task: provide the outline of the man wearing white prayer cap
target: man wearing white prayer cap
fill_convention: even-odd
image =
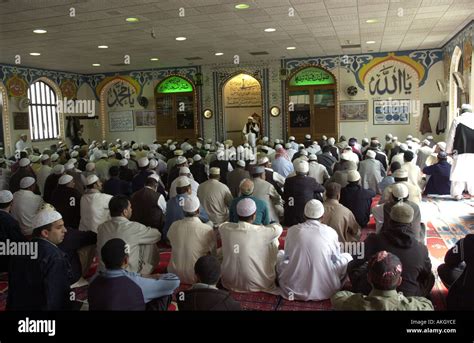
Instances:
[[[453,163],[450,176],[451,186],[451,196],[458,200],[463,199],[463,191],[467,190],[471,197],[474,195],[474,183],[471,172],[474,161],[474,136],[472,133],[474,129],[474,116],[471,104],[463,104],[461,108],[461,115],[455,118],[451,126],[446,144],[446,153],[453,154]]]
[[[9,190],[13,193],[14,193],[20,189],[20,180],[25,177],[29,176],[35,178],[36,180],[36,176],[34,172],[31,167],[31,162],[28,158],[24,157],[19,160],[18,164],[19,168],[11,175],[9,182]],[[13,172],[13,167],[12,170]]]
[[[270,222],[274,222],[279,223],[280,219],[283,215],[283,202],[281,196],[276,189],[270,182],[266,181],[266,172],[264,167],[258,165],[251,168],[250,172],[254,186],[253,196],[263,201],[267,204],[269,211]]]
[[[81,219],[79,225],[79,230],[84,231],[92,231],[96,233],[99,225],[110,219],[110,214],[108,208],[109,201],[113,197],[108,194],[102,193],[102,183],[96,174],[92,174],[86,177],[85,183],[86,191],[82,196],[80,202]]]
[[[284,213],[285,225],[289,226],[304,222],[304,207],[307,202],[312,199],[317,199],[322,201],[322,194],[326,190],[313,178],[308,176],[309,168],[308,162],[301,160],[295,160],[294,162],[295,176],[288,177],[285,182],[283,201],[284,199]]]
[[[366,159],[359,163],[359,171],[361,179],[361,184],[362,188],[366,189],[370,189],[377,193],[378,190],[378,185],[386,175],[385,169],[382,164],[379,160],[375,159],[376,155],[376,151],[368,149],[366,153]]]
[[[426,167],[426,162],[427,160],[431,155],[434,151],[434,149],[430,147],[431,143],[428,139],[426,139],[422,141],[422,146],[418,149],[417,153],[417,157],[416,164],[420,169],[421,170]]]
[[[143,188],[146,182],[147,177],[153,172],[148,169],[150,161],[147,157],[143,157],[138,160],[138,165],[139,171],[137,175],[135,175],[132,181],[132,193],[133,193]]]
[[[225,223],[220,226],[219,230],[222,243],[222,253],[223,257],[222,266],[222,283],[227,289],[238,292],[266,292],[276,294],[278,290],[275,283],[276,279],[276,273],[275,269],[277,261],[278,248],[279,244],[278,238],[281,234],[283,230],[279,224],[271,224],[267,226],[252,224],[256,216],[256,203],[250,198],[244,198],[237,203],[237,213],[239,217],[239,223]]]
[[[194,271],[194,266],[196,262],[200,257],[211,253],[215,253],[216,245],[216,237],[212,227],[202,222],[199,217],[200,209],[200,201],[195,195],[190,195],[184,199],[182,207],[186,218],[174,222],[169,229],[168,234],[168,238],[172,247],[172,253],[168,267],[168,271],[177,275],[182,283],[189,284],[193,284],[197,282]]]
[[[394,186],[398,183],[400,183],[406,186],[409,192],[409,200],[413,202],[418,205],[421,203],[422,197],[421,191],[419,187],[414,185],[408,181],[408,172],[401,168],[397,170],[391,175],[394,177],[395,183],[386,187],[380,200],[378,204],[381,204],[392,200],[392,190]]]
[[[178,171],[179,173],[177,178],[172,182],[170,187],[169,190],[169,197],[171,198],[176,196],[177,194],[176,190],[176,186],[178,178],[184,176],[188,178],[190,182],[192,191],[192,195],[197,196],[197,190],[199,186],[199,182],[198,184],[193,178],[189,167],[180,167]]]
[[[238,160],[236,164],[236,168],[232,171],[227,174],[227,185],[229,188],[231,192],[233,197],[235,198],[239,196],[240,188],[240,184],[242,180],[250,178],[250,176],[249,172],[245,169],[246,165],[245,161],[241,160]]]
[[[37,174],[37,183],[41,194],[44,194],[44,188],[47,177],[52,173],[51,160],[49,155],[45,154],[44,153],[41,157],[41,164],[42,164]]]
[[[199,185],[197,195],[203,207],[209,215],[209,219],[215,224],[220,224],[229,220],[229,206],[233,198],[229,189],[226,185],[219,181],[221,172],[219,168],[210,168],[209,180]]]
[[[44,203],[43,199],[38,195],[34,193],[36,186],[36,180],[32,177],[23,177],[20,182],[20,190],[19,190],[13,194],[13,204],[11,210],[12,215],[18,220],[21,230],[23,235],[28,236],[32,234],[33,227],[32,222],[33,218]]]
[[[108,154],[105,152],[100,151],[96,151],[94,154],[95,160],[95,165],[96,175],[98,176],[102,183],[103,183],[109,179],[109,170],[111,166],[110,162],[107,160]]]
[[[58,185],[52,194],[52,198],[51,203],[62,216],[66,227],[71,228],[78,229],[79,227],[81,213],[80,212],[80,204],[81,194],[75,187],[75,179],[70,174],[63,174],[58,181]]]
[[[168,174],[167,187],[169,190],[171,186],[171,184],[179,175],[179,169],[182,167],[188,167],[188,162],[186,157],[180,155],[176,157]],[[168,164],[169,168],[170,164]]]
[[[260,132],[260,128],[256,120],[251,116],[249,116],[247,122],[244,126],[242,131],[245,141],[249,143],[253,148],[254,146],[255,148],[257,139],[259,139]]]
[[[15,258],[12,262],[12,271],[9,275],[9,294],[7,308],[11,310],[56,311],[73,309],[73,303],[70,296],[70,286],[73,282],[71,266],[67,255],[57,247],[63,241],[67,231],[60,213],[50,208],[46,208],[38,212],[32,220],[33,232],[34,237],[32,242],[37,247],[36,258],[28,256]],[[36,279],[31,277],[31,271],[38,271],[35,275]]]
[[[345,279],[348,263],[353,259],[349,253],[341,253],[337,232],[330,227],[320,222],[324,214],[324,206],[319,200],[311,199],[304,207],[304,213],[305,221],[289,228],[285,244],[285,250],[280,252],[277,266],[278,280],[283,297],[288,300],[317,301],[330,298],[335,292],[341,289],[342,285],[341,280]],[[313,261],[320,261],[314,264]]]
[[[194,163],[189,167],[193,176],[194,180],[199,183],[202,183],[208,180],[208,176],[206,170],[206,166],[203,162],[201,155],[197,154],[195,154],[193,158]]]

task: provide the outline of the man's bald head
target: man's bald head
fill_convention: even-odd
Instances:
[[[252,180],[246,178],[242,180],[239,187],[241,195],[247,195],[247,196],[252,194],[254,190],[254,184]]]

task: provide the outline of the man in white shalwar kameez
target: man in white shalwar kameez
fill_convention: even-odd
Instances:
[[[303,223],[290,227],[285,241],[285,251],[279,252],[279,260],[277,269],[281,295],[288,300],[300,300],[307,301],[328,299],[342,287],[347,271],[347,264],[353,259],[349,253],[341,253],[337,234],[335,230],[320,221],[324,214],[324,206],[320,201],[313,199],[305,204],[304,213],[307,220]]]
[[[256,217],[256,204],[251,198],[244,198],[238,202],[236,209],[239,217],[239,223],[225,223],[220,226],[219,230],[222,242],[222,283],[227,289],[238,292],[258,292],[260,291],[275,294],[279,293],[275,283],[276,277],[276,266],[279,242],[278,238],[281,234],[283,230],[280,224],[272,224],[265,226],[252,224]]]
[[[359,171],[361,178],[361,184],[362,188],[366,189],[370,189],[377,193],[378,189],[378,185],[386,174],[382,164],[380,161],[375,159],[377,153],[373,150],[367,150],[366,159],[360,162],[359,167]]]
[[[248,116],[248,121],[244,126],[242,132],[246,140],[252,148],[256,146],[256,141],[258,137],[260,130],[258,123],[255,120],[252,116]]]
[[[450,176],[451,184],[451,196],[459,200],[462,199],[462,193],[466,188],[470,195],[474,195],[474,183],[472,173],[472,169],[474,165],[474,115],[472,112],[472,106],[465,103],[462,107],[462,114],[454,119],[450,129],[447,141],[447,153],[453,153],[453,163]]]
[[[317,160],[317,156],[315,154],[311,154],[309,157],[309,171],[308,176],[314,178],[319,184],[323,185],[325,181],[329,179],[330,177],[326,167],[321,164],[319,164]]]

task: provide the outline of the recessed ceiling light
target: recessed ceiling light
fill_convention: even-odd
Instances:
[[[128,22],[133,22],[131,23],[135,22],[139,22],[139,19],[135,17],[130,17],[126,18],[127,23]]]
[[[158,58],[150,58],[150,61],[157,61],[160,59]]]
[[[263,31],[267,32],[274,32],[277,30],[274,28],[268,28]]]
[[[244,4],[239,4],[235,5],[235,8],[238,9],[248,9],[250,6],[247,4],[242,3]]]
[[[376,23],[379,21],[376,19],[369,19],[365,21],[367,22],[365,23],[371,24]]]
[[[40,34],[48,33],[47,32],[47,30],[41,29],[36,29],[32,31],[35,33]]]
[[[92,66],[97,67],[101,66],[100,65],[99,63],[95,63],[93,64],[92,65]]]
[[[375,44],[375,41],[366,41],[366,44]]]
[[[179,41],[183,41],[187,39],[186,37],[176,37],[176,40]]]
[[[29,54],[32,56],[39,56],[42,54],[37,52],[33,52]]]
[[[101,49],[106,49],[109,47],[106,45],[99,45],[98,48]]]
[[[297,48],[295,47],[288,47],[285,49],[290,50],[294,50]]]
[[[215,55],[217,56],[221,56],[225,53],[220,52],[216,52]]]

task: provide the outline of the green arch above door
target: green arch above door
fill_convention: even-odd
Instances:
[[[190,82],[183,78],[178,76],[170,76],[158,84],[156,88],[156,93],[167,94],[174,93],[178,93],[193,92],[193,86]]]

